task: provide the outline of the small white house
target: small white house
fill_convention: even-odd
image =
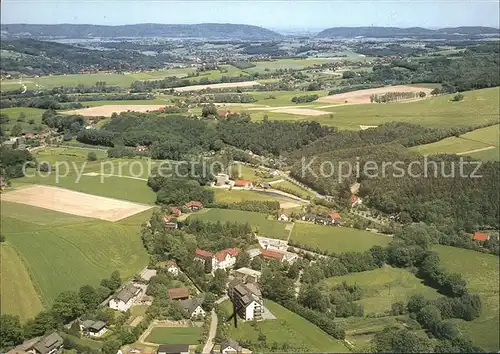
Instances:
[[[167,272],[175,276],[178,276],[179,274],[179,268],[175,262],[173,261],[167,261],[165,265],[166,267]]]
[[[212,267],[213,271],[220,269],[225,269],[232,268],[236,262],[236,258],[240,251],[239,249],[233,248],[229,248],[231,249],[226,249],[219,252],[215,254],[212,258]]]
[[[205,317],[206,313],[206,312],[202,307],[203,300],[198,298],[190,298],[192,299],[182,300],[180,302],[180,306],[188,313],[191,318],[200,317]]]
[[[127,311],[138,299],[142,293],[142,289],[137,287],[132,284],[128,284],[116,293],[113,297],[109,302],[109,307],[123,312]]]
[[[220,352],[223,354],[234,354],[241,353],[242,349],[238,342],[230,338],[228,338],[221,343],[220,348]]]
[[[289,217],[288,216],[284,214],[280,214],[278,218],[278,221],[289,221]]]

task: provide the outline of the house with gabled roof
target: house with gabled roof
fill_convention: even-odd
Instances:
[[[195,211],[199,210],[203,208],[203,203],[199,201],[191,201],[185,204],[186,209],[187,208],[191,210],[191,211]]]
[[[489,235],[485,233],[481,232],[474,232],[472,239],[475,241],[484,241],[489,240]]]
[[[199,298],[193,298],[189,299],[183,300],[180,301],[180,305],[187,313],[190,317],[190,318],[201,317],[205,317],[206,313],[204,309],[203,311],[202,305],[203,303],[203,299]]]
[[[108,304],[110,308],[118,310],[124,312],[128,310],[138,299],[142,294],[142,289],[133,285],[133,284],[129,283],[123,287],[110,299]]]
[[[106,333],[108,329],[105,322],[102,321],[86,320],[80,323],[80,329],[84,335],[89,336],[96,337],[100,337],[105,333]]]
[[[63,342],[64,344],[63,338],[56,332],[54,332],[46,336],[37,342],[33,345],[29,352],[37,354],[57,354],[63,352]]]
[[[238,342],[233,339],[229,338],[228,338],[221,342],[220,347],[220,353],[223,354],[239,354],[241,353],[243,348],[240,346]]]
[[[186,288],[172,288],[167,290],[169,298],[172,300],[185,300],[189,298],[189,290]]]
[[[252,182],[251,182],[247,180],[239,180],[239,179],[234,181],[234,187],[244,188],[248,189],[253,187]]]

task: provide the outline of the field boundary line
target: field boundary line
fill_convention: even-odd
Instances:
[[[466,155],[472,153],[480,152],[489,150],[494,149],[497,147],[495,146],[487,146],[487,147],[471,150],[463,152],[457,153],[455,154],[458,155]]]
[[[28,264],[28,263],[25,258],[17,249],[14,244],[10,244],[12,247],[14,251],[18,256],[21,261],[26,268],[28,272],[29,277],[38,296],[42,305],[42,310],[48,307],[49,303],[48,300],[42,293],[40,284],[33,278],[32,274],[34,274],[33,270]]]

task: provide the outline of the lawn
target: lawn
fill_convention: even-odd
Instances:
[[[146,342],[162,344],[185,344],[194,345],[200,343],[202,329],[198,327],[154,327],[151,332],[146,338]]]
[[[422,281],[405,269],[386,267],[358,273],[352,273],[348,275],[328,278],[325,282],[329,285],[334,285],[346,282],[351,285],[358,284],[362,290],[362,299],[355,302],[362,304],[364,307],[365,314],[372,313],[385,313],[391,310],[391,305],[395,302],[401,301],[406,302],[411,295],[419,293],[430,299],[436,298],[439,295],[435,289],[423,285]]]
[[[265,300],[264,304],[277,318],[273,320],[266,320],[258,322],[254,329],[251,322],[239,322],[238,328],[229,327],[229,336],[238,341],[250,341],[257,344],[260,331],[265,334],[267,346],[271,346],[274,342],[280,346],[286,343],[293,348],[304,348],[308,352],[333,352],[338,353],[345,352],[349,352],[342,342],[333,338],[319,328],[300,316],[286,309],[273,301]]]
[[[275,220],[268,220],[266,214],[261,213],[226,209],[211,209],[209,210],[204,210],[199,213],[192,214],[189,218],[192,218],[205,221],[218,222],[216,221],[225,222],[231,222],[250,223],[253,228],[258,235],[272,238],[285,239],[288,237],[289,231],[285,230],[285,228],[288,223],[282,222]]]
[[[416,151],[423,155],[442,154],[453,154],[460,153],[472,150],[488,147],[488,145],[484,143],[476,141],[463,139],[460,137],[450,137],[433,143],[422,145],[416,146],[409,149],[415,151]]]
[[[129,278],[145,266],[149,260],[140,238],[140,225],[148,219],[150,211],[114,223],[95,219],[83,218],[39,208],[13,203],[2,202],[1,209],[2,231],[9,243],[19,256],[31,278],[32,283],[37,292],[44,307],[49,307],[60,292],[68,290],[77,291],[79,287],[86,284],[97,286],[102,278],[109,277],[114,270],[119,270],[123,278]],[[27,302],[22,304],[23,310],[15,307],[7,308],[6,312],[26,312],[37,304]],[[23,298],[30,284],[25,284],[19,293],[9,293],[7,296],[18,299]],[[12,270],[8,268],[1,273],[12,274]],[[2,286],[2,294],[7,289]]]
[[[496,352],[500,350],[500,346],[499,333],[500,329],[499,320],[499,260],[498,256],[476,252],[469,250],[446,246],[436,246],[435,249],[439,254],[442,263],[449,272],[458,273],[462,275],[468,282],[468,288],[471,293],[478,293],[481,297],[483,308],[481,316],[473,321],[469,322],[461,320],[456,320],[462,332],[468,335],[474,342],[482,347],[487,351]]]
[[[297,222],[295,225],[292,232],[291,240],[298,243],[329,251],[338,253],[347,252],[361,252],[367,250],[376,245],[384,246],[390,242],[392,238],[384,235],[381,235],[370,232],[347,227],[339,227],[318,225],[309,223]]]
[[[42,309],[42,304],[34,287],[27,270],[22,261],[17,254],[15,249],[7,242],[3,242],[0,247],[0,253],[1,261],[0,265],[1,297],[1,314],[8,314],[19,315],[22,322],[37,315]]]
[[[435,154],[452,154],[461,153],[473,150],[494,146],[496,148],[468,154],[467,155],[475,158],[487,160],[498,160],[499,124],[487,127],[478,129],[462,135],[458,137],[454,137],[446,138],[437,142],[413,147],[411,149],[424,155]]]
[[[235,203],[243,201],[251,200],[258,201],[274,201],[277,199],[269,195],[253,192],[255,191],[243,190],[238,190],[234,189],[232,190],[217,188],[215,192],[216,203]]]
[[[110,86],[119,86],[127,89],[134,81],[141,80],[159,80],[169,76],[175,76],[182,77],[196,70],[193,68],[184,68],[182,69],[158,70],[147,72],[135,72],[120,74],[82,74],[60,75],[45,76],[34,78],[27,78],[22,80],[22,83],[26,85],[28,89],[36,88],[38,84],[43,88],[52,88],[62,86],[78,86],[79,84],[88,85],[93,85],[99,81],[103,81]],[[21,87],[18,79],[2,80],[2,88],[6,90],[13,90]]]
[[[313,197],[312,193],[306,190],[291,182],[286,180],[281,182],[275,183],[274,183],[270,186],[273,188],[279,189],[281,188],[286,192],[293,194],[301,198],[306,199]]]
[[[281,59],[273,61],[269,61],[253,62],[256,66],[251,68],[245,69],[246,72],[257,72],[262,73],[266,72],[266,68],[270,71],[275,71],[279,69],[301,69],[310,66],[318,65],[327,63],[335,61],[335,59],[327,59],[315,58],[313,59]]]
[[[266,176],[266,172],[243,164],[234,164],[229,167],[231,173],[232,172],[238,173],[238,178],[241,179],[248,180],[254,182],[268,182],[278,180],[281,178],[279,177],[272,177],[268,178],[264,176]]]
[[[94,152],[99,160],[107,157],[107,153],[106,150],[98,149],[83,148],[73,147],[70,148],[66,147],[55,147],[49,146],[32,152],[32,155],[36,158],[39,163],[46,162],[53,165],[58,161],[65,161],[69,163],[75,162],[76,163],[83,163],[87,161],[88,153],[90,152]]]
[[[36,108],[20,107],[13,108],[4,108],[0,109],[0,114],[6,114],[10,120],[6,123],[2,123],[2,129],[6,130],[10,130],[15,124],[20,124],[24,132],[33,132],[36,125],[40,125],[42,120],[42,115],[45,110]],[[22,112],[25,116],[24,122],[18,122],[17,120]],[[35,124],[31,124],[27,123],[32,119],[34,120]]]
[[[400,121],[420,124],[425,126],[445,128],[467,126],[474,124],[480,124],[498,122],[499,100],[498,102],[499,88],[492,88],[463,92],[464,100],[460,102],[449,102],[453,95],[446,95],[413,102],[402,103],[380,104],[340,105],[334,107],[324,108],[323,110],[333,114],[333,119],[329,116],[322,116],[318,117],[271,114],[267,113],[270,119],[283,120],[313,120],[326,125],[335,126],[341,129],[359,130],[361,125],[377,125],[394,121]],[[253,120],[261,120],[265,112],[251,111]]]
[[[344,318],[336,317],[335,322],[340,324],[346,329],[346,338],[350,343],[354,345],[355,351],[361,353],[366,353],[370,349],[373,336],[387,327],[394,328],[403,328],[404,326],[402,322],[397,321],[398,317],[404,319],[404,316],[387,316],[383,317],[372,318],[362,317],[354,317]]]

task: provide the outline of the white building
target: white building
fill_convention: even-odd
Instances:
[[[236,306],[238,315],[245,320],[262,320],[263,306],[263,301],[261,292],[257,285],[252,283],[243,284],[240,279],[235,279],[229,283],[228,290],[228,295],[231,300]]]
[[[195,250],[195,260],[202,262],[211,262],[212,267],[212,271],[219,269],[228,269],[233,267],[236,261],[236,258],[240,251],[240,250],[235,248],[231,248],[220,251],[215,254],[211,252],[198,249]]]
[[[206,313],[206,312],[201,306],[203,302],[202,299],[196,298],[190,298],[192,299],[182,300],[180,302],[180,306],[188,313],[191,318],[201,317],[205,317]]]
[[[127,285],[118,291],[109,302],[109,307],[123,312],[127,311],[138,299],[142,293],[142,289],[131,284],[127,284]]]
[[[278,221],[289,221],[289,217],[288,216],[284,214],[280,214],[278,218]]]
[[[179,274],[179,268],[177,265],[174,261],[167,261],[165,264],[167,272],[175,276],[178,276]]]
[[[230,338],[228,338],[221,343],[220,348],[220,352],[223,354],[238,354],[242,352],[242,348],[239,344],[239,343],[234,340]]]

